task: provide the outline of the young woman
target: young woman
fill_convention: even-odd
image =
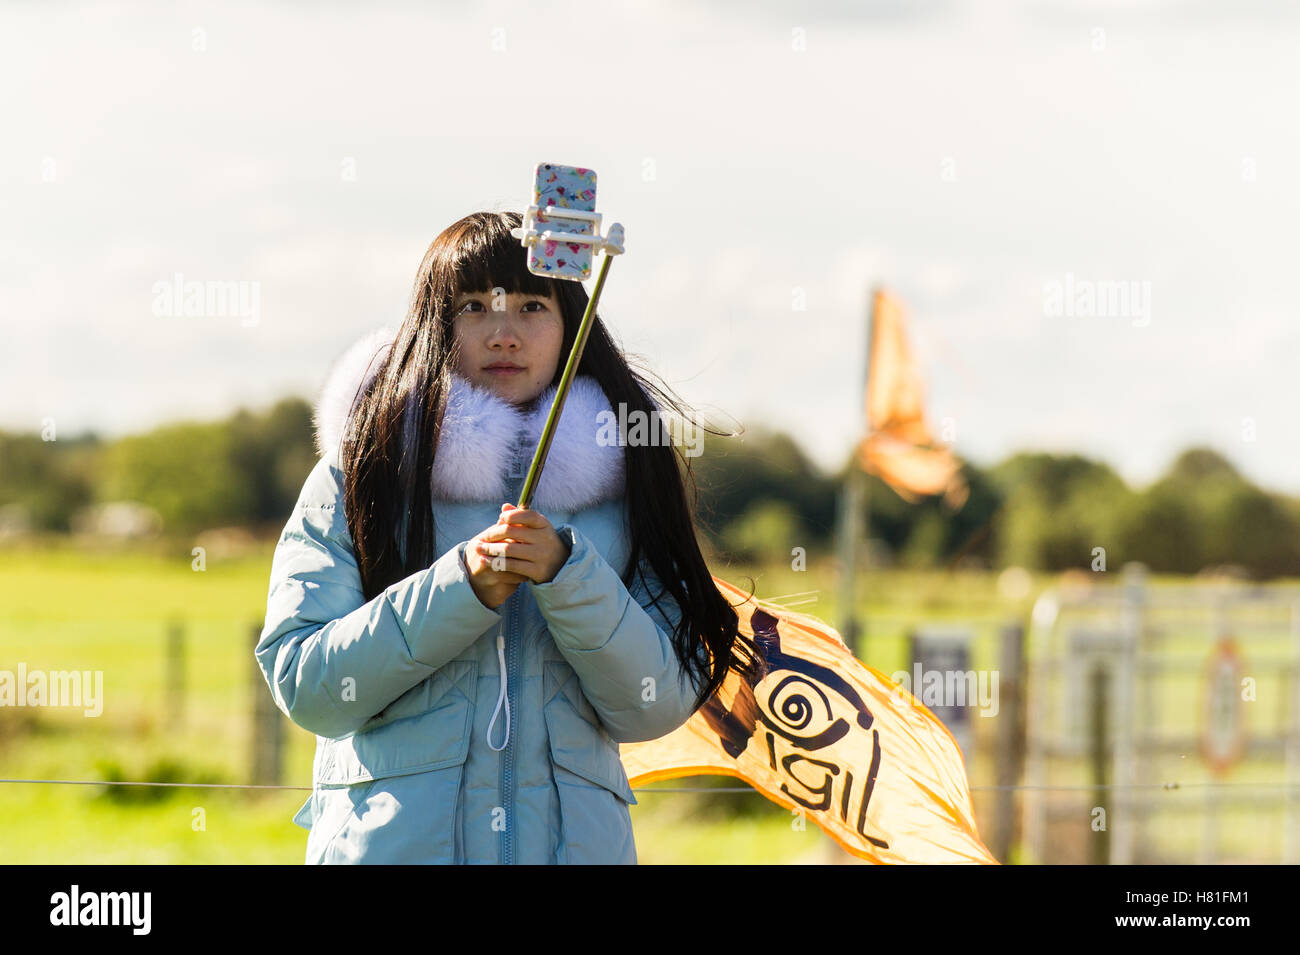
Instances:
[[[609,423],[677,406],[631,368],[596,317],[530,509],[514,508],[588,299],[580,283],[545,279],[528,273],[514,213],[474,213],[436,237],[420,266],[408,315],[395,335],[382,329],[355,345],[333,370],[315,414],[321,460],[309,476],[274,553],[264,630],[254,651],[279,708],[317,736],[313,793],[294,820],[309,829],[306,862],[635,863],[636,857],[628,806],[634,802],[617,744],[657,738],[678,728],[719,686],[729,668],[744,672],[757,665],[754,649],[737,631],[736,614],[714,587],[697,542],[676,449],[664,441],[611,441]]]

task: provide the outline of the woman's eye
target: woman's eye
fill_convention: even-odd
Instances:
[[[486,311],[484,303],[478,300],[469,300],[462,304],[455,314],[459,315],[469,311],[481,312]],[[523,312],[530,312],[543,311],[547,310],[548,306],[546,302],[539,300],[530,300],[524,304],[521,310]]]

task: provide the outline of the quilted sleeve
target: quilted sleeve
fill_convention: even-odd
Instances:
[[[597,712],[608,733],[616,742],[627,743],[660,738],[682,725],[692,715],[697,688],[680,664],[670,638],[681,612],[667,592],[660,597],[657,608],[638,584],[636,598],[585,535],[567,523],[555,528],[571,545],[570,557],[552,580],[544,584],[528,583],[557,646],[578,675],[584,693]],[[652,577],[651,585],[657,593],[658,586]]]
[[[254,651],[276,704],[292,721],[321,737],[346,737],[407,690],[429,677],[501,620],[501,614],[483,605],[470,585],[463,555],[465,541],[450,549],[429,567],[393,584],[366,602],[342,505],[341,473],[323,457],[307,480],[274,551],[264,627]]]

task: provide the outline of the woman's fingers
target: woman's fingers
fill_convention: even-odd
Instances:
[[[531,544],[512,541],[502,542],[479,542],[475,546],[480,559],[487,561],[493,571],[514,573],[534,582],[546,579],[546,565],[543,559],[545,555],[543,549]]]
[[[509,585],[521,584],[530,578],[509,568],[509,559],[501,557],[493,558],[481,554],[477,554],[467,562],[470,570],[470,577],[481,580],[485,583]]]
[[[546,517],[536,510],[530,509],[519,509],[511,505],[504,505],[499,516],[499,521],[513,525],[537,528],[545,528],[551,524]]]
[[[536,565],[531,562],[520,560],[516,558],[497,557],[491,558],[489,562],[493,571],[502,582],[511,583],[522,583],[529,580],[536,581]]]
[[[531,561],[514,556],[480,554],[480,558],[485,561],[487,566],[499,581],[509,583],[521,583],[527,580],[536,580],[538,572],[538,565]]]
[[[536,552],[535,545],[528,542],[512,541],[486,541],[480,540],[476,545],[477,552],[485,559],[493,563],[493,569],[499,569],[498,561],[509,560],[529,564],[533,563]]]
[[[497,524],[487,529],[479,535],[479,539],[492,542],[510,540],[528,543],[539,543],[544,533],[543,529],[522,525]]]
[[[504,505],[498,523],[486,529],[473,540],[472,547],[477,559],[487,565],[501,582],[520,583],[526,580],[536,581],[541,579],[546,566],[546,545],[555,533],[549,521],[538,511]]]

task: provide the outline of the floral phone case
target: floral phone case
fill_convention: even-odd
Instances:
[[[597,235],[598,221],[587,218],[571,218],[558,214],[561,209],[594,214],[597,177],[593,169],[540,162],[535,170],[534,203],[537,207],[535,227],[538,231],[562,232],[590,236]],[[591,276],[593,256],[592,244],[588,242],[539,241],[530,247],[528,266],[532,272],[554,278],[580,281]],[[554,206],[555,212],[548,216],[545,211]]]

